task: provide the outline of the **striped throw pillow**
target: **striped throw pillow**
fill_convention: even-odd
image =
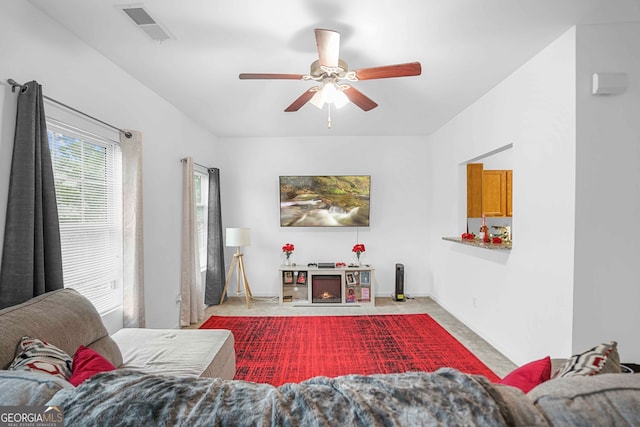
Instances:
[[[17,354],[9,368],[12,370],[28,370],[38,372],[42,372],[57,376],[63,379],[68,380],[71,375],[72,358],[67,353],[55,346],[44,341],[31,337],[26,336],[21,339],[16,352]]]
[[[619,357],[617,350],[617,342],[613,341],[608,343],[603,343],[589,350],[579,354],[574,355],[565,362],[553,378],[576,376],[584,376],[595,375],[601,373],[621,373]]]

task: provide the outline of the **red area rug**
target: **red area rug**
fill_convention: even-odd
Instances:
[[[236,379],[270,384],[278,386],[288,382],[298,382],[316,376],[334,377],[349,374],[397,373],[411,371],[434,371],[442,367],[451,367],[466,373],[483,375],[492,381],[500,380],[491,370],[456,339],[427,314],[409,314],[405,315],[319,316],[294,316],[242,317],[212,316],[202,325],[201,329],[229,329],[234,333],[236,356]]]

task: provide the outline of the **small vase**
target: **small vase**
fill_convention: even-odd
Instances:
[[[291,264],[291,262],[289,258],[287,258],[289,257],[285,258],[284,265],[286,266],[290,266]]]

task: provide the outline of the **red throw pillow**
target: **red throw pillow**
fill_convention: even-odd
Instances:
[[[551,360],[549,356],[542,359],[530,362],[516,369],[503,378],[499,383],[516,387],[527,393],[536,386],[550,379],[551,371]]]
[[[94,375],[102,372],[114,370],[116,369],[111,362],[94,350],[81,345],[74,354],[72,366],[72,374],[68,381],[75,386],[77,386]]]

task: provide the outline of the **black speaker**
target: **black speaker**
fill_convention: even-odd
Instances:
[[[405,301],[404,288],[404,264],[396,264],[395,269],[396,269],[395,282],[395,291],[393,297],[395,301]]]

